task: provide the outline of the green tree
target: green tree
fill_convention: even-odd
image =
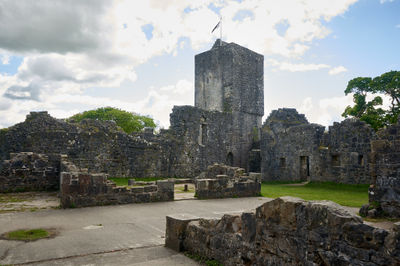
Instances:
[[[396,122],[400,111],[400,71],[391,71],[374,78],[366,77],[360,77],[350,80],[345,91],[345,94],[353,93],[353,98],[354,106],[347,106],[342,116],[346,117],[356,117],[368,123],[376,130],[385,126]],[[384,95],[389,97],[391,101],[391,105],[388,111],[381,108],[383,102],[382,97],[378,95]],[[377,95],[371,101],[367,101],[367,95]]]
[[[70,121],[80,122],[84,119],[94,119],[103,121],[110,120],[115,121],[117,125],[121,127],[125,132],[129,134],[133,132],[137,132],[141,131],[144,127],[148,127],[155,128],[156,125],[153,119],[149,117],[136,114],[115,108],[109,107],[103,107],[95,110],[85,111],[86,112],[76,114],[67,119]]]

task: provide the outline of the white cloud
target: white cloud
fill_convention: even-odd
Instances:
[[[349,94],[349,95],[345,96],[326,98],[319,100],[319,110],[317,110],[316,118],[316,122],[325,126],[331,125],[335,121],[340,121],[344,119],[341,115],[346,107],[353,104],[353,96]]]
[[[11,124],[21,120],[28,111],[33,110],[46,109],[58,115],[70,113],[66,107],[62,109],[61,104],[69,101],[87,106],[91,106],[88,102],[106,104],[110,101],[120,107],[129,107],[135,104],[94,97],[86,98],[82,96],[87,88],[104,87],[116,88],[125,80],[135,81],[136,77],[135,68],[156,56],[167,54],[176,54],[183,46],[182,38],[188,38],[192,47],[197,49],[211,42],[219,33],[211,36],[210,31],[218,20],[218,15],[209,6],[212,0],[196,0],[190,1],[180,0],[118,1],[98,0],[76,1],[53,1],[5,0],[0,2],[0,49],[2,54],[24,56],[23,62],[14,76],[2,75],[0,81],[0,95],[4,95],[8,104],[3,105],[9,111],[1,111],[0,125]],[[213,4],[218,7],[223,18],[223,36],[226,41],[233,41],[266,55],[279,55],[289,59],[298,58],[306,52],[314,40],[326,37],[331,31],[322,23],[344,13],[357,0],[309,0],[278,0],[274,1],[252,0],[239,2],[231,0],[219,0]],[[147,97],[137,103],[144,110],[134,110],[142,113],[148,112],[167,125],[171,104],[190,103],[193,98],[193,87],[190,82],[180,81],[173,85],[150,91]],[[295,64],[287,62],[274,63],[280,70],[293,71],[310,71],[331,67],[325,64]],[[252,15],[234,21],[235,16],[244,10]],[[153,28],[149,40],[142,27],[150,24]],[[276,26],[284,21],[285,25],[285,32],[278,33]],[[10,61],[2,56],[2,63]]]
[[[330,75],[334,75],[344,72],[348,71],[347,70],[346,68],[342,66],[340,66],[332,68],[329,72]]]
[[[322,125],[326,127],[331,125],[335,122],[345,120],[341,115],[347,106],[353,104],[353,95],[348,95],[346,96],[325,98],[318,100],[313,100],[318,104],[314,104],[312,97],[307,97],[303,100],[299,106],[294,106],[299,112],[305,115],[310,123],[316,123]]]
[[[8,55],[1,55],[0,58],[0,62],[4,65],[8,65],[10,61],[10,56]]]
[[[399,24],[394,27],[399,28],[400,28],[400,24]]]
[[[0,97],[0,127],[8,126],[24,120],[26,115],[31,111],[47,110],[49,114],[57,118],[65,118],[82,111],[107,106],[115,107],[132,112],[149,115],[155,119],[160,126],[167,128],[169,125],[169,116],[174,105],[193,105],[193,83],[186,80],[178,80],[175,85],[170,85],[159,88],[151,88],[145,98],[135,101],[116,100],[109,97],[100,97],[78,94],[72,94],[67,91],[54,94],[50,94],[41,101],[36,101],[31,97],[26,97],[23,104],[19,104],[8,97]],[[69,106],[79,106],[79,108],[65,108]],[[24,97],[23,92],[15,96]]]
[[[298,111],[301,113],[307,113],[312,110],[313,106],[312,99],[311,97],[308,97],[304,99]]]
[[[297,72],[312,71],[319,70],[325,68],[329,68],[330,66],[326,64],[309,64],[297,63],[297,64],[286,62],[280,62],[276,60],[272,59],[269,59],[268,62],[269,63],[273,66],[275,66],[284,71]]]

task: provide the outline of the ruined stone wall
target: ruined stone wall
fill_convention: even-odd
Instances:
[[[70,160],[80,168],[87,168],[89,172],[107,173],[111,176],[132,176],[136,177],[151,176],[173,176],[171,157],[172,151],[176,148],[174,139],[168,131],[164,131],[159,135],[144,134],[130,135],[125,133],[111,121],[84,120],[80,123],[69,123],[52,117],[45,112],[32,112],[24,122],[15,125],[0,133],[0,161],[9,159],[9,154],[17,152],[32,152],[44,154],[66,154]]]
[[[224,265],[400,265],[400,224],[397,224],[392,232],[372,227],[363,223],[360,217],[350,214],[341,206],[330,201],[308,202],[300,199],[288,197],[282,197],[266,203],[257,208],[255,212],[246,212],[240,215],[225,215],[219,220],[212,219],[208,220],[183,215],[177,216],[167,216],[166,241],[166,246],[177,251],[184,251],[201,256],[218,260]]]
[[[372,141],[371,145],[372,151],[371,155],[372,161],[370,169],[373,180],[369,190],[369,204],[364,206],[360,211],[360,214],[372,217],[380,217],[382,216],[400,218],[400,134],[400,120],[396,124],[392,125],[385,129],[378,131],[378,139]]]
[[[296,110],[284,108],[272,112],[263,125],[261,141],[261,155],[262,159],[261,168],[263,179],[265,181],[281,180],[286,181],[303,181],[307,180],[316,181],[328,181],[353,184],[369,183],[371,179],[369,170],[370,154],[370,142],[375,136],[373,129],[365,123],[355,119],[348,119],[340,123],[334,123],[326,133],[323,126],[315,124],[309,124],[303,115],[298,114]]]
[[[9,154],[17,152],[32,152],[44,154],[66,154],[71,162],[81,169],[86,169],[92,173],[105,173],[110,176],[123,177],[150,177],[154,176],[171,177],[189,177],[193,178],[215,162],[240,165],[241,157],[248,155],[250,140],[242,140],[242,135],[233,129],[233,122],[234,116],[230,113],[206,111],[192,106],[174,107],[171,117],[171,130],[162,130],[157,136],[148,129],[144,132],[134,133],[129,135],[122,131],[114,122],[108,121],[84,120],[79,123],[72,123],[53,118],[45,112],[32,112],[25,121],[2,131],[0,135],[0,161],[9,159]],[[251,134],[248,134],[248,139],[252,138]],[[241,150],[246,146],[245,151]]]
[[[319,147],[321,162],[321,174],[315,176],[310,179],[317,181],[332,181],[340,183],[359,184],[371,184],[370,165],[371,142],[376,136],[374,130],[367,124],[357,119],[347,119],[339,123],[335,122],[330,128]]]
[[[79,172],[62,172],[60,178],[61,182],[60,189],[61,206],[64,208],[109,205],[135,203],[144,203],[160,201],[170,201],[174,200],[174,181],[162,180],[156,181],[154,185],[138,186],[134,186],[129,188],[125,187],[118,187],[112,182],[108,180],[106,174],[98,174]]]
[[[50,191],[59,189],[60,160],[60,156],[56,154],[38,154],[30,152],[23,152],[19,153],[12,153],[9,160],[5,160],[1,165],[0,174],[0,193],[9,192],[34,191]]]
[[[175,175],[179,177],[193,177],[198,175],[210,165],[216,162],[228,163],[228,154],[232,154],[233,161],[238,155],[238,150],[233,145],[232,141],[234,137],[232,133],[231,126],[232,114],[214,111],[208,111],[190,106],[175,106],[170,117],[171,124],[170,129],[179,140],[180,145],[172,152],[176,157],[175,164],[172,166],[175,170]]]
[[[198,199],[222,198],[235,197],[244,197],[259,196],[261,191],[261,175],[258,173],[252,173],[246,174],[243,168],[227,166],[222,164],[216,164],[208,166],[207,170],[203,172],[196,178],[195,183],[196,195]]]

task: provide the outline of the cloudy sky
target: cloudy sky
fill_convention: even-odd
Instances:
[[[0,129],[22,121],[30,111],[47,110],[53,117],[64,118],[79,112],[105,106],[111,106],[151,116],[163,127],[169,127],[169,115],[173,105],[194,105],[194,55],[209,49],[220,33],[210,34],[221,14],[223,18],[223,40],[229,42],[235,42],[265,55],[265,119],[271,110],[283,107],[293,107],[306,114],[309,121],[326,125],[341,120],[341,114],[346,106],[351,103],[351,96],[345,97],[343,92],[349,80],[359,76],[376,76],[391,70],[400,70],[400,0],[216,0],[132,0],[128,1],[94,0],[0,0]]]

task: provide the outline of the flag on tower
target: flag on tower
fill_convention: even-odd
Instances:
[[[213,33],[220,25],[221,21],[221,19],[213,29],[211,33]]]

